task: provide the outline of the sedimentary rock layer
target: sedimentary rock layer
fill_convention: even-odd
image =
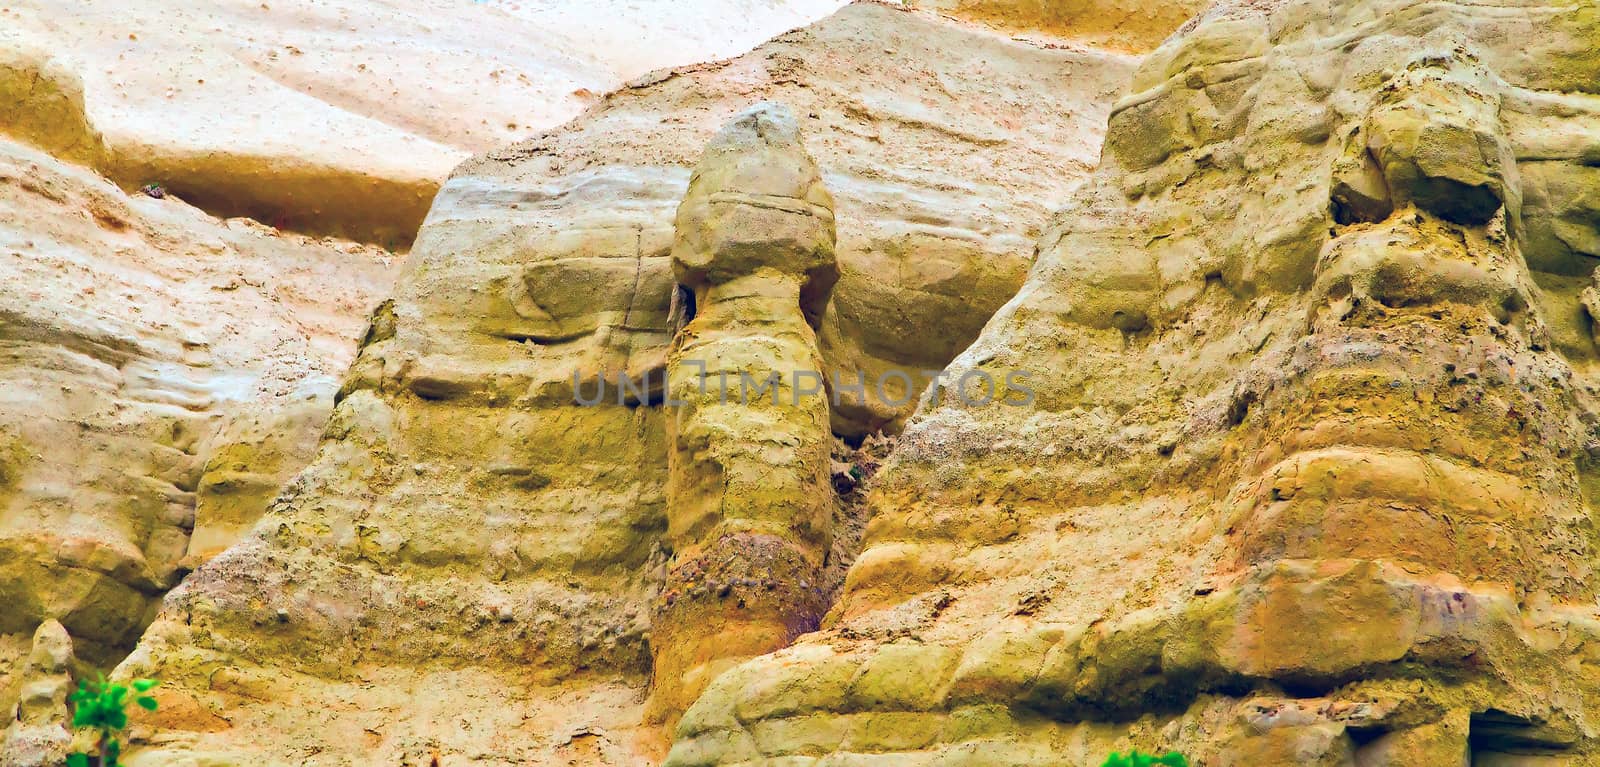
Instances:
[[[910,5],[929,8],[1024,35],[1035,34],[1069,38],[1098,47],[1144,53],[1156,47],[1177,28],[1204,10],[1210,4],[1204,0],[1168,0],[1164,2],[1148,2],[1144,0],[911,0]]]
[[[664,590],[652,617],[652,699],[648,714],[670,727],[715,676],[740,661],[781,648],[816,628],[827,605],[822,575],[831,546],[837,502],[830,479],[832,434],[815,327],[838,279],[834,203],[787,107],[764,102],[737,116],[712,139],[694,173],[676,217],[672,267],[685,317],[668,359],[666,392],[668,457],[666,546],[672,554]],[[699,587],[708,580],[721,584],[707,594]]]
[[[1055,219],[1028,282],[949,372],[1031,370],[1034,401],[974,408],[952,399],[915,417],[871,496],[876,515],[825,631],[722,675],[685,716],[667,764],[1095,764],[1114,748],[1181,749],[1204,765],[1593,764],[1600,754],[1596,637],[1594,271],[1599,264],[1600,12],[1592,2],[1225,1],[1147,58],[1111,117],[1101,168]]]
[[[509,279],[533,303],[503,320],[504,310],[484,308],[513,335],[554,339],[632,331],[619,326],[633,283],[599,271],[623,269],[620,259],[594,260],[601,255],[637,255],[640,293],[662,301],[673,214],[703,145],[721,124],[757,100],[770,99],[794,109],[836,201],[841,276],[819,331],[827,372],[847,385],[867,381],[864,394],[846,390],[833,418],[835,432],[856,437],[882,429],[898,430],[933,373],[968,345],[996,309],[1016,291],[1031,264],[1033,245],[1047,218],[1094,163],[1109,105],[1137,59],[1069,45],[1030,45],[875,3],[860,3],[807,29],[786,35],[739,59],[657,75],[659,82],[623,91],[562,129],[463,164],[442,192],[433,212],[431,231],[506,271],[515,258],[523,274]],[[603,300],[576,301],[562,287],[575,281]]]
[[[71,635],[77,674],[108,669],[130,651],[162,595],[196,562],[229,543],[261,513],[283,482],[310,458],[369,308],[390,287],[391,255],[375,248],[285,235],[247,220],[219,221],[176,199],[129,195],[93,174],[9,141],[0,140],[0,404],[0,712],[16,702],[30,639],[41,622],[54,620]]]
[[[176,590],[122,672],[163,678],[161,714],[139,736],[148,765],[201,757],[261,764],[299,764],[303,759],[412,760],[611,764],[659,761],[669,734],[643,723],[652,665],[653,617],[676,545],[668,521],[668,410],[657,396],[611,389],[590,407],[578,403],[604,379],[663,377],[674,335],[673,223],[694,166],[717,128],[758,100],[787,104],[833,198],[840,276],[825,310],[800,296],[801,315],[820,324],[819,349],[826,370],[939,369],[1021,282],[1046,213],[1088,171],[1111,97],[1133,65],[1127,56],[1036,45],[883,5],[863,3],[728,62],[665,74],[620,93],[569,127],[464,165],[442,190],[391,301],[376,311],[315,458],[249,537],[195,572]],[[912,409],[859,398],[833,417],[831,431],[853,437],[897,425]],[[711,572],[685,599],[730,598],[738,584]],[[748,434],[778,462],[790,447],[767,435]]]
[[[392,0],[279,0],[243,3],[226,0],[165,0],[157,2],[18,0],[0,8],[0,129],[71,156],[130,189],[157,182],[218,216],[249,216],[274,226],[397,247],[411,242],[442,179],[464,158],[567,121],[621,83],[652,70],[743,53],[766,38],[836,10],[841,0],[696,0],[664,6],[617,1],[409,3]]]

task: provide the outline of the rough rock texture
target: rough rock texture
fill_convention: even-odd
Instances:
[[[576,123],[531,142],[466,164],[442,190],[391,301],[376,311],[314,461],[287,489],[252,535],[196,571],[172,595],[122,672],[161,678],[162,713],[140,732],[136,764],[300,764],[461,762],[623,764],[659,761],[668,734],[642,723],[651,670],[652,611],[666,582],[670,555],[668,418],[661,401],[614,391],[593,407],[577,406],[578,396],[617,374],[664,376],[674,333],[673,221],[694,164],[717,129],[753,103],[767,99],[787,103],[835,201],[840,277],[820,321],[820,351],[828,370],[942,368],[1021,282],[1037,231],[1093,160],[1112,94],[1132,71],[1128,57],[1031,44],[881,5],[862,3],[732,61],[673,73],[620,93]],[[910,406],[879,407],[859,397],[833,431],[854,437],[900,422]]]
[[[131,648],[161,595],[193,566],[237,541],[313,453],[375,298],[388,294],[394,256],[378,248],[292,236],[241,218],[218,222],[188,206],[249,215],[275,226],[344,234],[393,246],[411,240],[442,178],[467,154],[567,119],[608,89],[655,66],[737,53],[769,35],[837,7],[837,1],[710,0],[646,27],[637,22],[650,9],[626,2],[456,4],[446,8],[369,0],[257,2],[61,3],[24,1],[0,4],[0,130],[46,154],[0,139],[0,518],[0,682],[0,711],[16,700],[16,674],[33,629],[48,617],[64,623],[89,667],[114,665]],[[162,199],[126,194],[84,168],[132,188],[157,181]]]
[[[0,754],[0,765],[56,764],[64,761],[71,738],[69,727],[71,719],[66,701],[73,687],[71,675],[73,656],[71,639],[63,625],[53,619],[40,624],[33,636],[31,649],[21,670],[19,691],[5,730],[0,735],[0,744],[5,748]]]
[[[441,182],[457,163],[476,153],[567,121],[619,84],[653,69],[736,55],[776,33],[802,25],[839,7],[841,0],[702,0],[674,3],[669,14],[659,4],[611,0],[488,0],[419,4],[402,0],[165,0],[158,2],[11,0],[0,7],[0,129],[93,168],[131,189],[155,181],[217,215],[250,217],[275,226],[390,245],[409,243]]]
[[[647,715],[671,725],[714,677],[741,661],[787,646],[799,635],[816,629],[826,609],[822,573],[832,542],[832,524],[838,502],[833,493],[829,405],[815,328],[838,277],[833,201],[787,107],[769,102],[740,114],[714,137],[694,173],[677,215],[672,261],[680,299],[694,314],[675,337],[666,372],[668,465],[666,542],[672,553],[667,580],[651,621],[652,697]]]
[[[865,547],[823,632],[720,676],[682,720],[668,764],[1092,765],[1114,748],[1184,749],[1202,765],[1572,765],[1600,763],[1595,491],[1600,444],[1594,372],[1600,133],[1600,8],[1592,3],[1381,0],[1257,0],[1220,3],[1147,59],[1112,116],[1101,167],[1056,219],[1027,283],[949,372],[1031,370],[1034,402],[971,408],[954,401],[926,407],[908,427],[874,491]]]
[[[1145,0],[907,0],[908,5],[933,9],[961,18],[983,22],[1012,32],[1064,37],[1101,47],[1144,53],[1156,47],[1176,29],[1208,6],[1207,0],[1164,0],[1160,2]]]
[[[835,432],[857,438],[880,429],[898,430],[929,378],[972,341],[994,311],[1015,293],[1028,269],[1034,242],[1045,222],[1094,163],[1109,106],[1137,59],[1069,44],[1031,45],[883,5],[862,3],[732,61],[658,74],[650,86],[623,90],[569,126],[464,164],[440,193],[429,230],[458,249],[479,252],[480,270],[508,271],[510,294],[478,310],[510,337],[552,340],[590,337],[639,370],[658,363],[643,348],[628,352],[616,335],[651,349],[665,344],[664,326],[643,327],[624,310],[636,293],[665,304],[673,214],[706,140],[734,114],[765,98],[791,106],[837,202],[839,281],[819,331],[827,374],[845,384],[833,418]],[[619,259],[596,256],[636,256],[640,281],[636,292]],[[548,375],[571,377],[556,363]]]
[[[220,547],[265,509],[267,498],[310,458],[341,374],[353,356],[364,317],[392,280],[391,255],[376,248],[312,240],[241,220],[219,221],[173,198],[131,197],[94,174],[0,139],[0,577],[0,711],[10,711],[19,693],[21,665],[36,627],[53,619],[66,629],[85,667],[107,669],[131,650],[164,591],[177,583],[194,558]]]

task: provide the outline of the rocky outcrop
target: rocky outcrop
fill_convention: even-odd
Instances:
[[[614,336],[634,282],[572,257],[625,250],[641,255],[640,293],[665,303],[666,254],[675,210],[705,141],[724,123],[757,100],[770,99],[792,107],[837,204],[839,280],[818,331],[827,375],[846,384],[832,413],[834,432],[856,439],[879,430],[897,431],[934,375],[974,339],[987,320],[1019,287],[1031,263],[1033,243],[1049,216],[1094,163],[1109,106],[1137,59],[1063,44],[1037,45],[867,1],[733,60],[662,74],[653,85],[622,91],[568,126],[464,164],[439,195],[429,232],[496,264],[511,260],[517,247],[535,251],[499,298],[478,310],[507,337],[549,339]],[[640,371],[659,362],[636,349],[631,358]],[[584,284],[581,301],[564,285]],[[664,348],[665,336],[655,329],[652,343]]]
[[[138,762],[293,764],[311,760],[739,764],[1097,764],[1109,750],[1181,748],[1203,765],[1585,764],[1598,760],[1594,508],[1599,219],[1595,214],[1600,16],[1584,3],[1242,0],[1218,3],[1139,65],[1130,93],[1106,113],[1092,107],[1130,61],[1099,52],[1034,46],[883,5],[862,4],[730,62],[654,76],[559,131],[465,164],[442,192],[393,300],[376,310],[315,457],[250,534],[175,590],[121,673],[164,678],[161,717],[139,733]],[[718,674],[730,661],[781,644],[821,606],[796,599],[830,538],[822,513],[822,409],[669,404],[672,387],[587,396],[608,380],[681,380],[698,345],[724,370],[797,370],[813,361],[848,374],[948,364],[945,381],[1027,381],[996,399],[927,392],[871,491],[864,544],[819,631]],[[833,387],[828,430],[850,440],[907,422],[910,405]],[[1095,116],[1110,121],[1099,168],[1081,184],[1093,157]],[[732,118],[698,179],[688,173],[709,137]],[[772,109],[737,115],[766,98],[792,106],[795,132]],[[710,682],[670,732],[653,727]],[[752,197],[744,161],[776,183]],[[821,230],[824,184],[837,239]],[[254,461],[217,459],[218,477]],[[1044,209],[1065,207],[1041,233]]]
[[[17,701],[0,739],[5,749],[0,756],[0,765],[49,765],[63,763],[71,741],[68,697],[72,689],[71,664],[73,657],[71,640],[65,628],[57,621],[47,620],[39,625],[33,636],[31,648],[21,669]]]
[[[244,4],[207,0],[145,5],[99,0],[66,5],[47,0],[25,0],[0,10],[0,130],[102,173],[130,190],[154,182],[219,216],[247,216],[276,227],[397,247],[411,242],[441,181],[465,158],[567,121],[624,82],[655,69],[739,54],[777,32],[800,26],[837,8],[840,0],[702,0],[674,5],[672,14],[626,0],[433,4],[425,10],[371,0],[283,0]]]
[[[374,248],[286,235],[246,220],[218,221],[171,197],[130,196],[99,177],[12,142],[0,141],[0,399],[0,656],[0,710],[9,711],[22,693],[21,667],[36,629],[53,621],[65,629],[84,668],[108,670],[131,650],[163,594],[204,554],[222,547],[265,511],[267,499],[309,459],[369,308],[391,283],[391,255]]]
[[[1055,220],[1027,283],[948,373],[1030,371],[1035,398],[972,408],[954,399],[926,407],[908,427],[872,495],[874,517],[840,600],[820,633],[720,676],[684,717],[667,764],[1095,764],[1113,749],[1184,750],[1203,765],[1591,764],[1600,756],[1595,638],[1595,343],[1589,299],[1600,221],[1592,215],[1600,112],[1600,17],[1592,4],[1283,0],[1221,3],[1147,59],[1112,115],[1101,167]]]
[[[667,368],[667,544],[673,558],[652,618],[652,701],[648,714],[672,725],[714,677],[738,662],[780,648],[817,627],[826,608],[822,576],[838,502],[832,488],[829,406],[815,330],[837,278],[833,201],[801,140],[794,116],[782,105],[763,104],[739,115],[713,138],[692,178],[677,215],[672,267],[684,302],[694,313],[674,342]]]
[[[672,487],[675,442],[713,419],[674,422],[658,392],[595,391],[603,380],[664,381],[678,330],[681,345],[750,337],[723,319],[763,306],[789,340],[772,348],[798,356],[814,324],[823,372],[841,376],[942,368],[1021,282],[1046,213],[1088,171],[1112,94],[1132,69],[1129,57],[1031,44],[876,3],[862,3],[732,61],[677,71],[619,93],[580,120],[540,138],[465,164],[443,188],[391,301],[376,311],[313,461],[290,485],[248,537],[197,570],[172,594],[121,673],[162,678],[160,716],[139,738],[136,765],[206,761],[296,765],[306,758],[366,761],[628,764],[661,760],[670,733],[645,724],[659,607],[695,548],[728,540],[709,525],[674,526],[673,502],[712,488]],[[746,237],[754,255],[791,247],[783,234],[710,227],[711,239],[680,252],[684,270],[674,275],[674,221],[695,164],[720,126],[763,99],[785,103],[833,201],[839,276],[828,301],[821,272],[802,280],[786,263],[751,282],[696,265],[693,257]],[[854,439],[900,424],[913,407],[903,389],[892,403],[847,393],[829,415],[832,433]],[[798,482],[830,469],[813,431],[800,430],[793,445],[726,465],[784,468]],[[696,596],[710,615],[733,615],[751,572],[733,572]],[[753,410],[738,414],[730,444],[766,444],[749,417],[774,416],[774,433],[821,411]],[[810,561],[828,538],[820,531],[775,537]],[[785,616],[806,585],[772,580]],[[734,287],[784,288],[769,305]],[[693,294],[695,310],[674,316],[674,297]],[[834,492],[827,485],[804,508],[827,508]],[[855,552],[828,553],[828,576]],[[750,353],[743,340],[724,347],[731,356]],[[833,527],[854,541],[856,521]]]
[[[639,7],[625,3],[542,3],[536,8],[475,4],[415,13],[372,1],[238,4],[203,1],[159,4],[22,2],[0,8],[0,130],[25,145],[0,140],[0,478],[0,603],[0,712],[16,701],[17,672],[35,627],[52,618],[65,625],[89,669],[118,663],[151,618],[155,604],[189,569],[237,541],[314,453],[339,384],[376,300],[388,293],[396,255],[383,248],[284,234],[278,228],[345,235],[392,248],[411,241],[443,177],[468,154],[567,119],[626,79],[659,66],[739,53],[764,37],[837,7],[834,1],[765,3],[762,14],[737,13],[744,0],[708,1],[703,12],[726,18],[714,28],[696,24],[694,11],[642,30]],[[258,220],[210,218],[190,206]]]

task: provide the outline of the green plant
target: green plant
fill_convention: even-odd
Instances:
[[[1133,750],[1126,755],[1114,752],[1107,759],[1101,767],[1189,767],[1189,763],[1184,756],[1176,752],[1170,752],[1159,757],[1143,753],[1137,750]]]
[[[69,698],[76,706],[73,721],[73,727],[97,730],[98,767],[117,767],[121,746],[118,737],[128,724],[126,707],[129,701],[129,693],[133,692],[132,702],[142,708],[153,711],[157,709],[157,701],[147,693],[159,683],[155,679],[135,679],[130,686],[108,682],[102,675],[94,681],[80,680],[78,688]],[[89,767],[91,763],[89,754],[73,753],[67,758],[67,767]]]

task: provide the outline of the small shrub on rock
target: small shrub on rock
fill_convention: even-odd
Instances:
[[[97,731],[98,759],[93,763],[88,753],[73,753],[67,757],[67,767],[90,767],[91,763],[104,767],[116,767],[122,746],[118,738],[128,723],[126,707],[130,701],[128,693],[133,692],[131,702],[147,710],[156,711],[157,701],[147,693],[159,683],[155,679],[135,679],[130,686],[110,683],[101,676],[94,681],[80,680],[78,689],[68,698],[75,706],[73,726],[77,728],[88,728]]]
[[[1176,752],[1170,752],[1161,756],[1146,754],[1134,749],[1126,755],[1113,752],[1102,765],[1102,767],[1189,767],[1189,763],[1184,756]]]

